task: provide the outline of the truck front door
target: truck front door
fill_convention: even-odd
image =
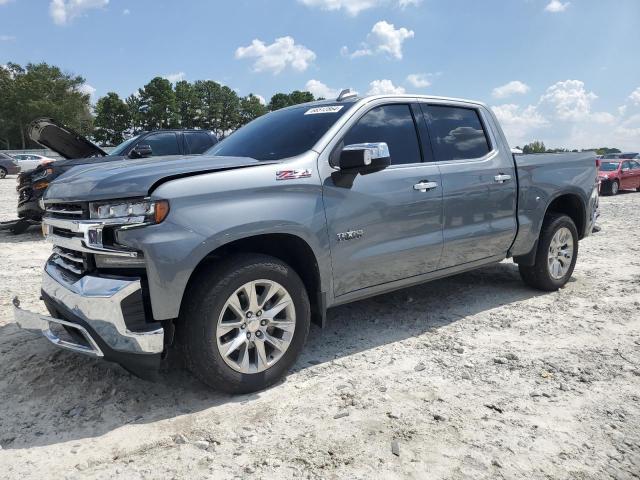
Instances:
[[[364,175],[342,174],[332,169],[327,162],[321,162],[320,168],[323,176],[323,197],[330,241],[335,297],[354,291],[418,275],[435,270],[440,259],[442,248],[442,194],[439,169],[431,160],[430,155],[421,143],[421,136],[426,137],[426,129],[416,124],[416,112],[409,103],[387,103],[374,106],[360,116],[335,147],[374,142],[386,142],[389,148],[392,164],[384,170]]]
[[[490,129],[491,122],[488,113],[481,107],[474,108],[464,104],[425,104],[421,104],[428,127],[436,162],[442,175],[444,222],[444,249],[438,269],[450,267],[506,254],[513,241],[517,230],[516,215],[517,186],[515,168],[512,155],[495,132]]]

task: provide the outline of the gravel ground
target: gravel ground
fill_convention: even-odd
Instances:
[[[58,350],[41,338],[20,330],[12,323],[11,298],[19,293],[25,307],[45,311],[38,300],[39,272],[50,250],[36,228],[19,237],[0,232],[0,419],[0,478],[233,478],[503,478],[640,479],[640,194],[629,193],[602,199],[601,232],[580,243],[580,255],[572,281],[560,292],[545,294],[524,287],[513,263],[507,263],[330,310],[327,329],[312,328],[304,353],[287,379],[264,393],[232,397],[209,391],[175,365],[157,382],[140,381],[117,366]],[[12,218],[16,203],[12,178],[0,182],[0,221]]]

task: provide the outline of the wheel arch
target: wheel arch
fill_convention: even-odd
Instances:
[[[190,275],[183,293],[183,297],[200,274],[215,267],[217,262],[232,255],[244,253],[255,253],[267,255],[277,258],[292,267],[300,277],[307,291],[312,311],[312,321],[322,327],[324,326],[326,317],[326,295],[323,290],[322,278],[318,259],[313,249],[302,237],[289,233],[265,233],[234,240],[219,246],[202,258]]]
[[[544,214],[545,218],[550,213],[561,213],[570,217],[576,225],[579,239],[585,238],[585,231],[587,224],[586,205],[584,199],[579,195],[575,193],[564,193],[557,196],[550,202]]]
[[[560,213],[565,214],[571,218],[576,226],[579,240],[586,236],[586,229],[588,225],[586,203],[583,197],[578,193],[574,191],[568,192],[560,192],[549,200],[542,216],[542,221],[540,221],[540,227],[537,232],[536,239],[530,251],[523,255],[514,256],[514,261],[519,264],[526,266],[530,266],[535,264],[538,241],[545,218],[551,213]]]

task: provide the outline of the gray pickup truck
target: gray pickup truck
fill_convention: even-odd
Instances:
[[[598,196],[595,158],[589,153],[513,156],[495,116],[484,104],[472,101],[408,95],[358,97],[344,91],[337,100],[310,103],[279,110],[254,120],[200,156],[186,159],[153,159],[75,168],[51,183],[43,201],[46,212],[43,229],[54,250],[43,269],[42,296],[50,317],[21,309],[15,298],[15,321],[23,328],[39,332],[57,346],[116,362],[138,375],[158,367],[171,350],[181,352],[189,369],[208,386],[232,392],[248,392],[263,389],[283,377],[302,350],[312,321],[323,326],[327,308],[514,258],[527,285],[549,291],[562,287],[572,275],[578,252],[578,241],[593,232]]]

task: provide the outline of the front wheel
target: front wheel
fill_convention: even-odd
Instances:
[[[537,248],[535,265],[531,266],[519,265],[519,272],[525,283],[535,288],[546,291],[554,291],[564,286],[572,275],[578,255],[578,235],[576,226],[571,218],[563,214],[548,214],[545,218],[540,235]]]
[[[0,179],[4,179],[7,175],[8,172],[7,171],[4,167],[0,167]]]
[[[185,293],[185,302],[180,315],[180,327],[182,331],[186,365],[198,378],[210,387],[232,393],[246,393],[264,389],[281,379],[296,360],[306,340],[310,324],[310,305],[305,286],[295,271],[285,263],[273,257],[252,254],[232,257],[197,277],[189,291]]]
[[[617,181],[613,181],[610,183],[609,190],[609,194],[612,196],[614,196],[618,194],[619,190],[619,184]]]

